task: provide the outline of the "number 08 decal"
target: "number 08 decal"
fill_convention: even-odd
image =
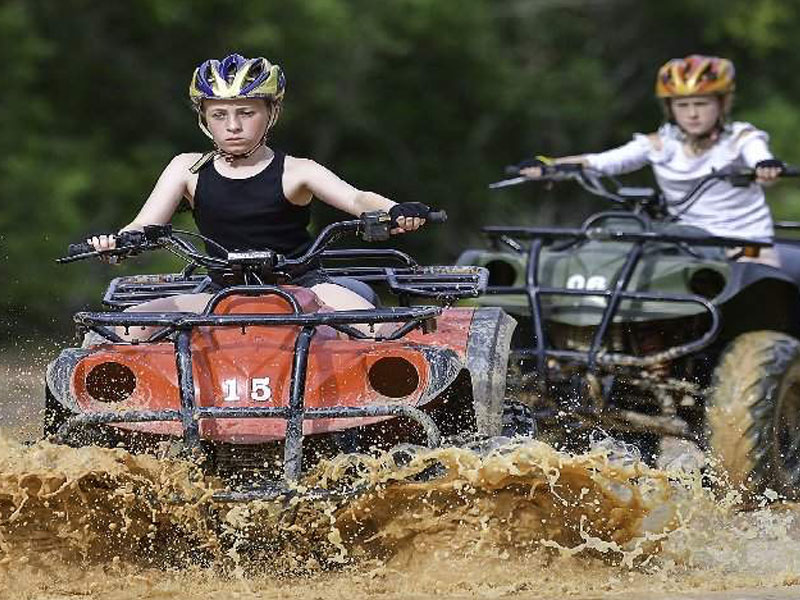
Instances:
[[[250,400],[258,401],[269,401],[272,397],[272,390],[269,377],[264,377],[260,378],[251,378],[248,383],[249,393]],[[236,401],[241,400],[239,393],[237,379],[226,379],[222,381],[223,397],[223,401]]]

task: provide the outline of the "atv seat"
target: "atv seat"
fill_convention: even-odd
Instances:
[[[370,302],[373,306],[378,307],[382,305],[379,297],[372,287],[366,283],[354,278],[346,277],[332,277],[331,279],[332,283],[336,284],[348,289]]]

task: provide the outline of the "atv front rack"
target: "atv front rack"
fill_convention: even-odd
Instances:
[[[303,421],[317,419],[398,416],[411,419],[423,428],[429,448],[440,445],[441,433],[432,418],[419,409],[405,405],[346,406],[305,409],[305,390],[310,345],[318,326],[326,325],[361,339],[369,336],[353,328],[352,324],[404,323],[390,335],[371,339],[384,340],[399,339],[414,329],[427,327],[430,322],[441,314],[442,308],[434,306],[422,306],[322,313],[303,313],[294,297],[286,291],[274,286],[229,287],[214,296],[203,314],[171,313],[103,313],[83,312],[75,315],[75,321],[80,327],[91,330],[117,344],[156,343],[172,335],[175,351],[178,382],[181,406],[180,410],[105,412],[86,413],[72,416],[63,423],[55,438],[64,443],[76,429],[88,425],[174,421],[181,422],[183,444],[187,451],[202,451],[199,424],[199,419],[248,419],[277,418],[286,420],[283,479],[253,490],[219,492],[214,498],[221,501],[242,501],[288,497],[295,493],[293,486],[302,474],[303,444]],[[274,407],[199,407],[195,399],[192,360],[191,337],[194,327],[216,327],[283,326],[298,326],[300,330],[295,341],[287,406]],[[253,296],[276,295],[286,300],[293,312],[286,314],[248,314],[216,315],[212,312],[220,301],[233,294]],[[157,326],[164,328],[143,342],[129,342],[120,338],[111,327]],[[314,497],[330,495],[326,489],[312,489],[303,494]]]
[[[488,282],[488,271],[480,267],[468,267],[436,266],[432,267],[418,267],[410,269],[398,269],[387,267],[352,267],[326,268],[325,272],[334,277],[345,277],[355,279],[370,285],[385,284],[391,292],[399,297],[401,304],[408,306],[411,297],[429,298],[446,303],[451,303],[458,299],[478,297],[485,292]]]
[[[210,277],[203,275],[189,275],[175,274],[141,275],[118,277],[112,280],[102,300],[104,305],[120,310],[141,304],[152,300],[184,294],[200,293],[208,290],[212,284]]]
[[[486,227],[482,230],[493,238],[529,240],[524,287],[510,286],[488,286],[487,295],[526,295],[533,325],[531,345],[512,351],[512,356],[518,358],[535,358],[540,373],[546,373],[547,358],[564,359],[585,364],[590,373],[597,370],[598,365],[645,367],[673,360],[700,350],[712,344],[720,330],[720,313],[718,308],[706,298],[698,295],[628,291],[628,287],[643,253],[645,245],[651,243],[671,243],[682,246],[739,247],[746,245],[769,246],[767,242],[710,236],[704,238],[650,230],[649,221],[642,216],[615,212],[604,212],[594,216],[580,228]],[[636,355],[603,351],[603,346],[610,328],[623,300],[698,304],[709,314],[710,322],[707,331],[697,339],[653,353]],[[540,286],[538,280],[541,251],[544,245],[559,240],[572,241],[595,240],[631,243],[630,248],[612,289],[589,290]],[[603,297],[608,299],[587,351],[560,350],[549,347],[544,328],[541,300],[542,296],[562,296]],[[636,220],[643,228],[638,231],[612,230],[593,228],[594,223],[605,218]],[[516,251],[522,253],[527,251],[520,246]]]
[[[358,280],[370,285],[385,285],[390,292],[398,296],[402,305],[408,306],[412,297],[432,299],[449,305],[458,299],[478,297],[484,292],[488,283],[488,272],[483,267],[465,266],[420,266],[407,254],[394,250],[369,250],[351,249],[324,252],[323,257],[326,265],[345,260],[376,260],[396,263],[396,266],[326,266],[323,271],[333,278],[344,277]],[[103,298],[103,305],[120,310],[152,300],[184,294],[208,291],[212,285],[210,278],[204,275],[183,273],[179,274],[126,276],[113,279]]]

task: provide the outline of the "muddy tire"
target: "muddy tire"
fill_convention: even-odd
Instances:
[[[45,391],[45,403],[43,423],[43,429],[44,437],[50,441],[62,443],[74,447],[79,447],[92,445],[103,447],[115,447],[120,441],[120,436],[109,427],[103,426],[95,426],[83,427],[72,432],[67,439],[60,440],[55,437],[60,428],[73,414],[57,400],[48,385]]]
[[[43,424],[43,433],[45,437],[50,437],[55,435],[58,431],[61,425],[73,414],[60,404],[55,397],[55,396],[48,385],[45,390],[45,402]]]
[[[707,403],[707,428],[710,450],[719,461],[733,485],[742,487],[754,495],[769,488],[791,497],[798,497],[800,489],[800,341],[788,335],[772,331],[757,331],[744,334],[734,339],[723,353],[714,373],[712,390]]]
[[[506,437],[528,437],[532,438],[536,437],[537,433],[536,421],[531,408],[520,402],[507,400],[503,406],[502,425],[502,435]]]

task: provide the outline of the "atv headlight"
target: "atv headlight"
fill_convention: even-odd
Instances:
[[[124,364],[109,361],[101,363],[91,368],[86,377],[86,390],[93,399],[100,402],[120,402],[125,400],[132,394],[136,387],[136,378],[132,370]]]
[[[486,263],[484,266],[489,272],[488,283],[489,286],[509,287],[514,285],[517,279],[517,272],[515,267],[512,263],[505,260],[495,259]]]
[[[391,398],[401,398],[410,395],[419,387],[420,378],[415,366],[405,358],[395,356],[380,358],[371,365],[368,372],[368,383],[376,392]]]
[[[691,275],[688,284],[689,289],[694,293],[709,300],[718,296],[724,290],[726,283],[726,279],[724,275],[718,271],[710,268],[700,268]]]

